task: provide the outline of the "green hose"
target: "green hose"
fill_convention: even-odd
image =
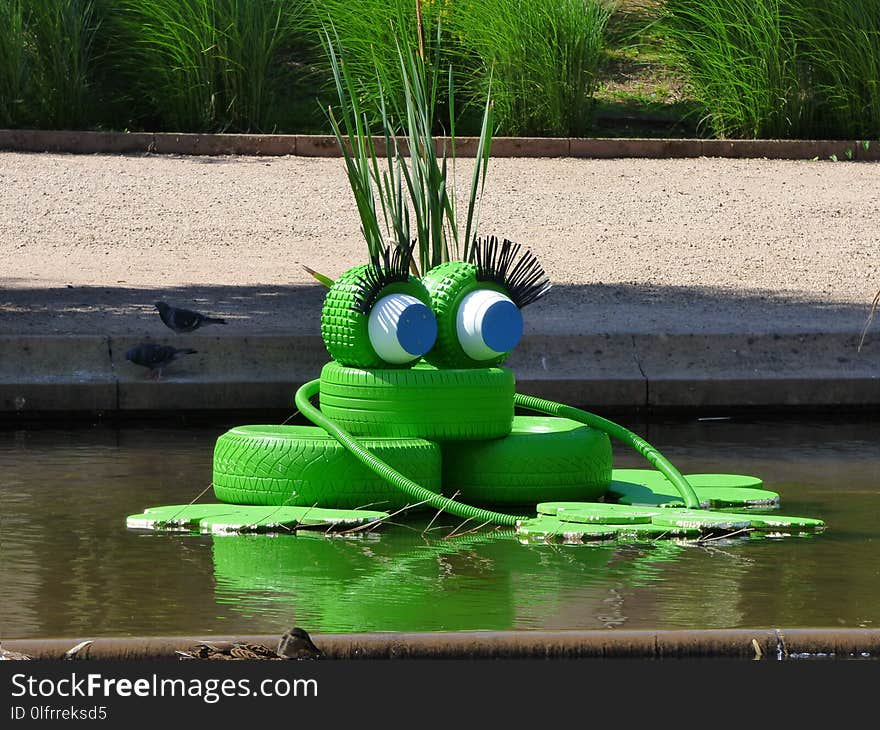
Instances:
[[[693,488],[679,471],[661,454],[641,437],[618,424],[586,411],[552,401],[517,393],[515,397],[515,404],[520,407],[549,415],[569,418],[605,433],[609,436],[630,446],[666,477],[677,489],[687,508],[700,509],[700,502]]]
[[[417,503],[425,503],[436,509],[443,510],[458,517],[507,526],[513,526],[529,517],[505,514],[467,505],[431,491],[419,485],[399,472],[367,450],[350,434],[338,426],[311,404],[310,399],[319,393],[321,380],[313,380],[300,387],[295,396],[295,403],[300,412],[314,424],[323,428],[363,464],[390,484],[403,492]],[[692,487],[676,468],[653,447],[640,437],[622,426],[594,414],[564,404],[516,393],[515,404],[524,408],[554,416],[565,417],[601,431],[633,448],[664,475],[677,489],[688,508],[699,509],[701,504]]]
[[[419,485],[399,472],[367,450],[350,434],[338,426],[311,404],[310,399],[319,393],[320,380],[313,380],[303,385],[295,394],[295,403],[300,412],[314,424],[323,428],[363,464],[390,484],[403,492],[417,503],[425,503],[436,509],[445,511],[458,517],[507,526],[513,526],[529,517],[500,513],[464,504],[431,491]]]

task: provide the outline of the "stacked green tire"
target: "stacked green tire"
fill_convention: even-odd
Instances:
[[[506,368],[441,369],[422,363],[408,370],[346,368],[333,360],[322,368],[320,384],[320,408],[323,414],[352,435],[371,437],[419,438],[437,441],[455,441],[499,438],[509,434],[513,423],[515,382],[512,371]]]
[[[543,501],[595,501],[606,493],[611,482],[612,464],[611,444],[607,435],[568,419],[537,416],[516,416],[511,433],[505,438],[493,440],[442,443],[444,492],[458,491],[460,501],[497,507],[532,504]]]
[[[406,506],[408,502],[404,495],[360,463],[340,444],[322,429],[308,426],[251,425],[233,428],[218,439],[215,446],[213,466],[214,495],[221,501],[233,504],[311,506],[344,509],[367,508],[389,511]],[[403,474],[430,490],[439,492],[441,485],[441,452],[437,444],[418,439],[376,438],[362,441],[366,448]]]
[[[323,368],[320,384],[320,404],[323,414],[354,436],[371,453],[420,486],[470,504],[509,506],[551,501],[593,501],[605,494],[611,481],[611,446],[607,435],[568,419],[534,416],[514,416],[514,376],[507,368],[441,369],[422,363],[410,369],[369,369],[343,366],[333,360]],[[389,511],[408,506],[407,496],[362,464],[322,428],[310,426],[241,426],[228,431],[216,442],[213,475],[215,496],[221,501],[234,504],[310,506],[345,509],[367,507]]]

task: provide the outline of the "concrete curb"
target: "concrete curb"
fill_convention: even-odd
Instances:
[[[796,160],[829,159],[863,161],[880,161],[880,141],[842,140],[762,140],[575,138],[527,138],[497,137],[492,142],[492,157],[646,158],[666,159],[708,157],[787,159]],[[57,152],[77,154],[138,154],[223,155],[339,157],[340,153],[334,137],[322,135],[280,135],[104,132],[51,130],[0,130],[0,151],[35,152]],[[476,138],[464,137],[456,140],[456,152],[458,157],[474,157],[477,146]],[[384,141],[376,137],[377,151],[383,155]],[[439,138],[438,145],[448,144],[448,138]]]
[[[506,364],[515,371],[518,391],[591,409],[720,409],[864,408],[880,406],[880,339],[868,340],[859,354],[857,334],[801,334],[750,336],[737,334],[633,335],[628,334],[526,335]],[[291,410],[295,389],[318,376],[328,357],[319,335],[202,336],[190,343],[199,351],[174,363],[158,382],[145,379],[145,370],[125,361],[124,352],[141,339],[132,336],[0,336],[0,414],[33,414],[43,412],[121,413],[150,411]]]
[[[328,659],[395,659],[608,658],[661,658],[712,657],[775,660],[824,656],[844,659],[880,656],[880,629],[760,629],[638,631],[489,631],[352,634],[313,634],[312,639]],[[267,635],[233,636],[112,638],[98,639],[77,654],[77,659],[123,660],[176,658],[175,650],[186,651],[202,641],[222,649],[232,643],[251,643],[276,648],[279,636]],[[35,659],[58,659],[85,638],[4,640],[4,648],[29,655]]]

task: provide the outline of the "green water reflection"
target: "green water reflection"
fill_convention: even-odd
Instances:
[[[776,592],[784,598],[774,610],[800,604],[796,597],[810,592],[801,569],[796,580],[784,573],[774,593],[749,593],[756,560],[750,553],[764,553],[758,539],[696,545],[667,541],[629,545],[521,545],[510,535],[477,535],[461,539],[420,541],[398,532],[369,539],[340,540],[305,535],[276,537],[246,536],[214,538],[213,549],[217,601],[250,613],[256,605],[282,618],[286,609],[321,632],[581,628],[610,628],[627,625],[681,627],[746,625],[750,602],[760,613]],[[799,538],[802,547],[815,538]],[[785,544],[774,540],[773,551]]]
[[[505,629],[519,623],[538,625],[541,617],[557,612],[565,593],[566,582],[576,573],[582,589],[599,585],[608,574],[611,552],[587,548],[573,553],[565,571],[549,565],[543,552],[518,545],[510,533],[425,540],[400,534],[354,539],[329,539],[304,535],[266,540],[255,536],[214,540],[213,551],[218,601],[243,595],[259,595],[296,606],[315,628],[324,631],[376,631],[396,627],[401,630]],[[586,592],[601,605],[603,590]],[[530,590],[537,580],[542,586],[540,594]]]
[[[331,539],[315,534],[222,537],[148,534],[125,529],[124,517],[150,505],[189,502],[209,484],[213,441],[229,424],[189,427],[157,424],[146,428],[82,428],[0,431],[0,518],[2,522],[2,638],[278,632],[293,622],[320,632],[498,629],[723,628],[758,626],[879,626],[880,622],[880,563],[877,559],[880,494],[880,422],[735,422],[632,424],[685,470],[756,473],[782,495],[783,513],[822,517],[830,526],[825,535],[781,540],[757,539],[689,545],[667,542],[626,545],[521,545],[507,533],[485,531],[444,539],[460,521],[442,517],[425,532],[429,515],[376,533]],[[637,466],[638,461],[622,452],[614,455],[618,466]]]

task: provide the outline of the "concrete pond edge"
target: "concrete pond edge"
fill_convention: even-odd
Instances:
[[[880,338],[869,338],[859,352],[857,333],[739,334],[593,334],[527,335],[505,364],[514,371],[519,392],[596,410],[721,410],[756,408],[767,410],[876,408],[880,403]],[[320,335],[204,335],[192,341],[198,352],[172,364],[158,382],[145,378],[146,370],[125,360],[125,351],[140,340],[132,335],[0,335],[0,415],[16,417],[49,412],[121,414],[127,413],[238,410],[293,410],[293,395],[299,386],[318,377],[328,357]],[[172,338],[155,341],[172,344]]]
[[[684,138],[576,138],[498,137],[492,140],[492,157],[575,158],[637,158],[676,159],[705,157],[786,159],[797,160],[880,161],[880,140],[777,140],[773,139],[733,140]],[[0,129],[0,151],[31,152],[35,153],[209,155],[341,157],[335,138],[328,135],[219,134],[79,131],[57,130],[18,130]],[[477,147],[477,137],[461,137],[456,140],[456,156],[474,157]],[[384,154],[384,139],[375,138],[378,155]],[[438,138],[438,145],[448,145],[448,138]]]
[[[814,628],[759,628],[753,629],[645,630],[491,631],[325,634],[313,634],[311,638],[327,659],[423,659],[586,658],[665,658],[708,657],[773,660],[824,658],[851,659],[879,658],[880,654],[880,629]],[[267,635],[232,636],[33,639],[3,640],[4,649],[26,654],[37,660],[60,659],[70,649],[85,640],[93,641],[76,654],[76,659],[125,660],[176,658],[175,651],[188,651],[201,641],[221,649],[234,643],[260,644],[275,649],[279,636]]]

